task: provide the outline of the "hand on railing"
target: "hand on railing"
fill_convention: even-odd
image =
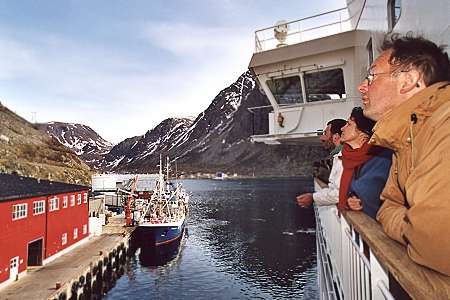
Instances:
[[[352,196],[348,198],[347,203],[350,209],[355,211],[359,211],[363,209],[362,202],[360,199],[355,196]]]
[[[306,193],[301,195],[300,195],[296,197],[297,203],[300,207],[305,208],[307,208],[311,206],[313,201],[313,194],[311,193]]]

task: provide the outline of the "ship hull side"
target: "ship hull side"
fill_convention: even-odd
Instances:
[[[164,224],[165,223],[157,224],[141,224],[138,228],[139,235],[141,239],[145,246],[154,247],[158,247],[170,244],[180,239],[182,235],[185,225],[185,221],[183,220],[178,223],[174,223]]]

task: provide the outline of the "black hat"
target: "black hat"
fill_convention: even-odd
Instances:
[[[354,107],[352,111],[350,116],[356,124],[358,129],[363,132],[370,136],[372,135],[372,130],[376,122],[364,116],[362,107]]]

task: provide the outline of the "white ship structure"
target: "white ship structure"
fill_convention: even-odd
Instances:
[[[268,115],[269,133],[251,136],[253,141],[271,144],[289,144],[318,143],[320,134],[328,121],[335,118],[347,119],[353,107],[361,105],[361,96],[357,89],[358,84],[363,80],[369,67],[378,53],[385,33],[404,33],[411,32],[422,35],[438,44],[450,45],[450,0],[419,1],[415,0],[347,0],[347,7],[289,22],[279,22],[274,26],[255,31],[255,50],[248,67],[256,76],[261,90],[269,99],[272,109]],[[450,278],[416,264],[409,258],[404,247],[386,236],[378,223],[362,213],[349,212],[339,216],[336,207],[315,208],[317,228],[317,247],[320,299],[450,299]],[[255,113],[268,107],[257,107],[250,110]],[[320,189],[320,182],[316,181],[316,188]]]

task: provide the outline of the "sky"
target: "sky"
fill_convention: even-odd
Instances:
[[[0,0],[0,102],[29,121],[43,122],[56,121],[88,125],[108,141],[117,143],[127,138],[143,134],[168,117],[195,117],[207,108],[217,94],[236,80],[247,68],[254,49],[254,31],[272,26],[279,20],[290,21],[335,9],[345,7],[345,0],[285,0],[281,1],[255,0],[166,0],[127,1],[123,0],[74,1]]]

